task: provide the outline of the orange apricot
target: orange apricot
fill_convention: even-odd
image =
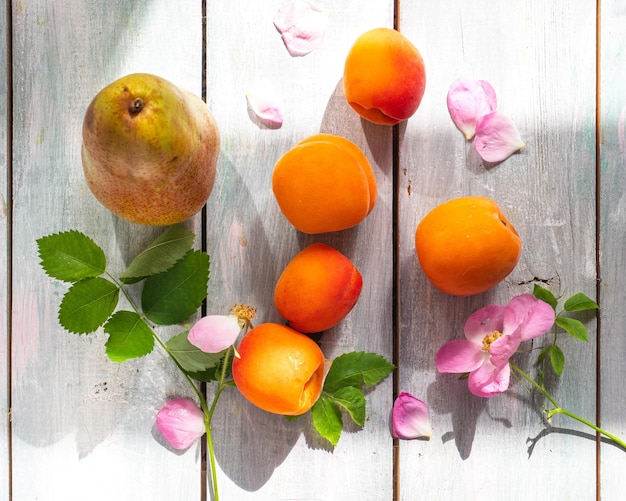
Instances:
[[[350,49],[344,65],[343,86],[346,99],[350,106],[362,117],[374,123],[391,125],[396,124],[411,117],[417,110],[424,95],[426,78],[424,62],[419,51],[407,38],[398,31],[388,28],[375,28],[359,36]]]
[[[430,211],[418,224],[415,235],[415,246],[418,259],[427,278],[440,290],[451,295],[466,296],[481,293],[493,287],[509,275],[516,265],[521,255],[522,244],[519,235],[494,201],[485,197],[472,196],[453,199],[439,205]]]
[[[272,177],[272,189],[281,211],[294,227],[305,233],[316,234],[343,230],[357,225],[369,214],[374,207],[377,195],[377,186],[375,176],[367,157],[357,145],[345,138],[330,134],[316,134],[301,141],[281,157],[275,165]]]
[[[324,244],[318,243],[309,246],[297,254],[284,269],[275,286],[274,301],[276,309],[289,323],[290,327],[305,333],[314,333],[323,331],[332,327],[341,321],[352,310],[359,298],[362,288],[362,276],[351,260],[335,249]]]
[[[319,346],[309,337],[286,326],[273,323],[265,323],[257,326],[249,331],[242,340],[237,349],[239,356],[233,360],[232,375],[236,385],[245,398],[258,407],[269,412],[284,415],[299,415],[309,410],[321,395],[325,372],[325,359]]]

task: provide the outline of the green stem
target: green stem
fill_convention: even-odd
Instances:
[[[228,384],[224,384],[225,372],[226,363],[225,363],[220,376],[218,389],[214,398],[210,410],[204,396],[195,382],[186,372],[166,345],[156,333],[155,330],[146,323],[149,327],[154,339],[179,369],[191,387],[198,399],[204,415],[204,421],[206,434],[207,446],[209,451],[212,485],[214,501],[219,501],[216,467],[215,454],[211,430],[211,419],[220,394]],[[144,317],[126,291],[122,284],[109,275],[119,288],[128,301],[133,310],[143,319]],[[230,353],[232,347],[228,349],[226,356]],[[225,356],[225,362],[227,361]]]
[[[561,407],[547,391],[544,386],[538,383],[514,363],[510,362],[511,368],[520,376],[543,395],[554,407],[554,408],[548,411],[546,416],[548,423],[555,414],[563,414],[589,427],[608,438],[621,447],[626,450],[626,442],[613,434],[597,426],[591,422]]]
[[[211,419],[208,413],[205,412],[204,416],[204,420],[206,432],[206,437],[207,445],[209,453],[209,457],[211,473],[212,489],[213,489],[214,501],[219,501],[216,466],[214,445],[213,444],[211,429]]]

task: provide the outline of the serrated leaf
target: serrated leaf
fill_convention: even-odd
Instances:
[[[339,389],[347,386],[360,387],[364,384],[367,386],[372,386],[380,382],[392,372],[395,366],[382,356],[375,353],[357,352],[350,352],[339,356],[333,361],[324,383],[324,391],[331,394],[335,393]]]
[[[550,358],[551,364],[556,375],[561,376],[564,368],[565,360],[564,355],[562,351],[556,344],[550,346]]]
[[[74,283],[65,294],[61,302],[59,310],[59,323],[67,330],[73,333],[88,333],[93,332],[106,322],[115,309],[119,296],[119,288],[111,282],[101,277],[93,277]]]
[[[41,260],[41,266],[50,277],[67,282],[75,282],[87,278],[100,276],[106,269],[106,257],[101,248],[91,239],[82,233],[75,230],[49,235],[37,240],[39,256]]]
[[[207,287],[209,272],[209,258],[206,253],[199,251],[190,251],[171,268],[165,272],[148,277],[143,288],[142,299],[142,309],[147,318],[156,324],[165,325],[170,325],[183,322],[198,310],[207,294]]]
[[[557,317],[555,321],[556,325],[564,330],[576,339],[586,342],[588,341],[588,333],[586,328],[584,324],[579,320],[567,317]]]
[[[533,292],[534,297],[549,304],[552,308],[556,310],[557,305],[558,301],[552,292],[547,289],[542,287],[534,283]]]
[[[137,256],[133,260],[119,278],[126,283],[136,282],[146,277],[167,271],[170,268],[178,261],[183,258],[192,247],[195,235],[181,224],[171,226]]]
[[[352,386],[347,386],[336,391],[332,396],[333,401],[345,409],[349,414],[354,422],[361,427],[365,426],[366,406],[366,401],[365,396],[361,390]]]
[[[598,304],[583,293],[576,293],[564,302],[564,309],[569,312],[580,311],[594,310],[599,308]]]
[[[130,311],[118,311],[110,317],[104,326],[104,332],[110,335],[105,345],[106,349],[106,353],[110,360],[114,362],[123,362],[129,359],[138,358],[148,354],[154,349],[154,338],[151,329],[137,313]]]
[[[202,373],[211,369],[215,370],[220,364],[225,355],[226,350],[218,353],[207,353],[202,351],[188,341],[188,332],[182,332],[167,341],[166,346],[172,355],[180,365],[188,374],[195,373],[202,378]],[[201,380],[197,376],[195,379]]]
[[[311,412],[313,424],[317,432],[334,446],[338,443],[343,427],[340,409],[339,406],[327,397],[321,396],[313,406]]]

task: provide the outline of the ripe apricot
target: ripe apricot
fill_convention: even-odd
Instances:
[[[280,209],[293,226],[305,233],[315,234],[343,230],[357,225],[369,214],[374,207],[377,195],[377,186],[374,173],[366,156],[357,145],[345,138],[330,134],[316,134],[299,142],[279,159],[274,168],[272,179],[272,188]]]
[[[376,28],[364,33],[356,39],[347,56],[344,67],[343,82],[344,94],[349,105],[362,117],[374,123],[391,125],[396,124],[411,117],[417,110],[424,95],[426,78],[424,62],[419,51],[405,36],[395,30],[387,28]]]
[[[503,280],[515,267],[521,254],[521,239],[513,226],[502,213],[497,204],[491,198],[472,196],[450,200],[432,209],[418,224],[415,235],[415,246],[418,259],[423,270],[428,278],[438,289],[451,295],[466,296],[484,292]]]
[[[356,304],[362,289],[362,276],[351,260],[335,249],[324,244],[317,243],[309,246],[297,254],[284,269],[276,284],[274,295],[275,306],[278,312],[289,321],[291,327],[303,333],[315,333],[331,328],[344,318]]]
[[[299,415],[309,410],[318,399],[322,391],[324,376],[324,356],[318,345],[309,337],[286,326],[273,323],[259,324],[245,335],[237,349],[239,356],[233,360],[232,375],[236,385],[245,398],[255,405],[266,411],[283,415]]]

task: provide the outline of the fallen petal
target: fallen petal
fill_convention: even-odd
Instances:
[[[317,4],[304,0],[294,0],[285,6],[279,9],[273,21],[276,28],[281,34],[284,43],[291,56],[303,56],[309,53],[313,50],[320,44],[327,26],[330,12]]]
[[[394,402],[392,412],[392,437],[401,439],[430,438],[433,434],[429,418],[429,413],[426,404],[421,400],[406,392],[401,392]]]
[[[205,431],[204,417],[203,413],[193,401],[187,398],[180,398],[169,401],[158,413],[156,419],[156,424],[157,428],[171,446],[178,450],[186,449],[191,446],[194,442],[204,435]]]
[[[452,119],[457,127],[465,136],[468,141],[474,137],[477,122],[485,115],[495,111],[497,106],[497,101],[495,91],[489,83],[483,80],[476,80],[462,77],[455,80],[450,87],[447,96],[447,105]]]
[[[248,103],[253,112],[262,120],[274,125],[280,125],[284,122],[279,98],[274,88],[267,82],[259,82],[252,86],[246,95]]]
[[[237,316],[231,314],[229,315],[211,315],[203,317],[191,328],[188,335],[188,339],[190,343],[206,353],[218,353],[233,345],[241,330],[241,326]]]
[[[476,126],[476,133],[474,144],[477,151],[483,160],[492,163],[496,163],[504,160],[516,151],[524,147],[525,145],[514,123],[505,115],[499,112],[493,112],[482,117],[478,122]]]

